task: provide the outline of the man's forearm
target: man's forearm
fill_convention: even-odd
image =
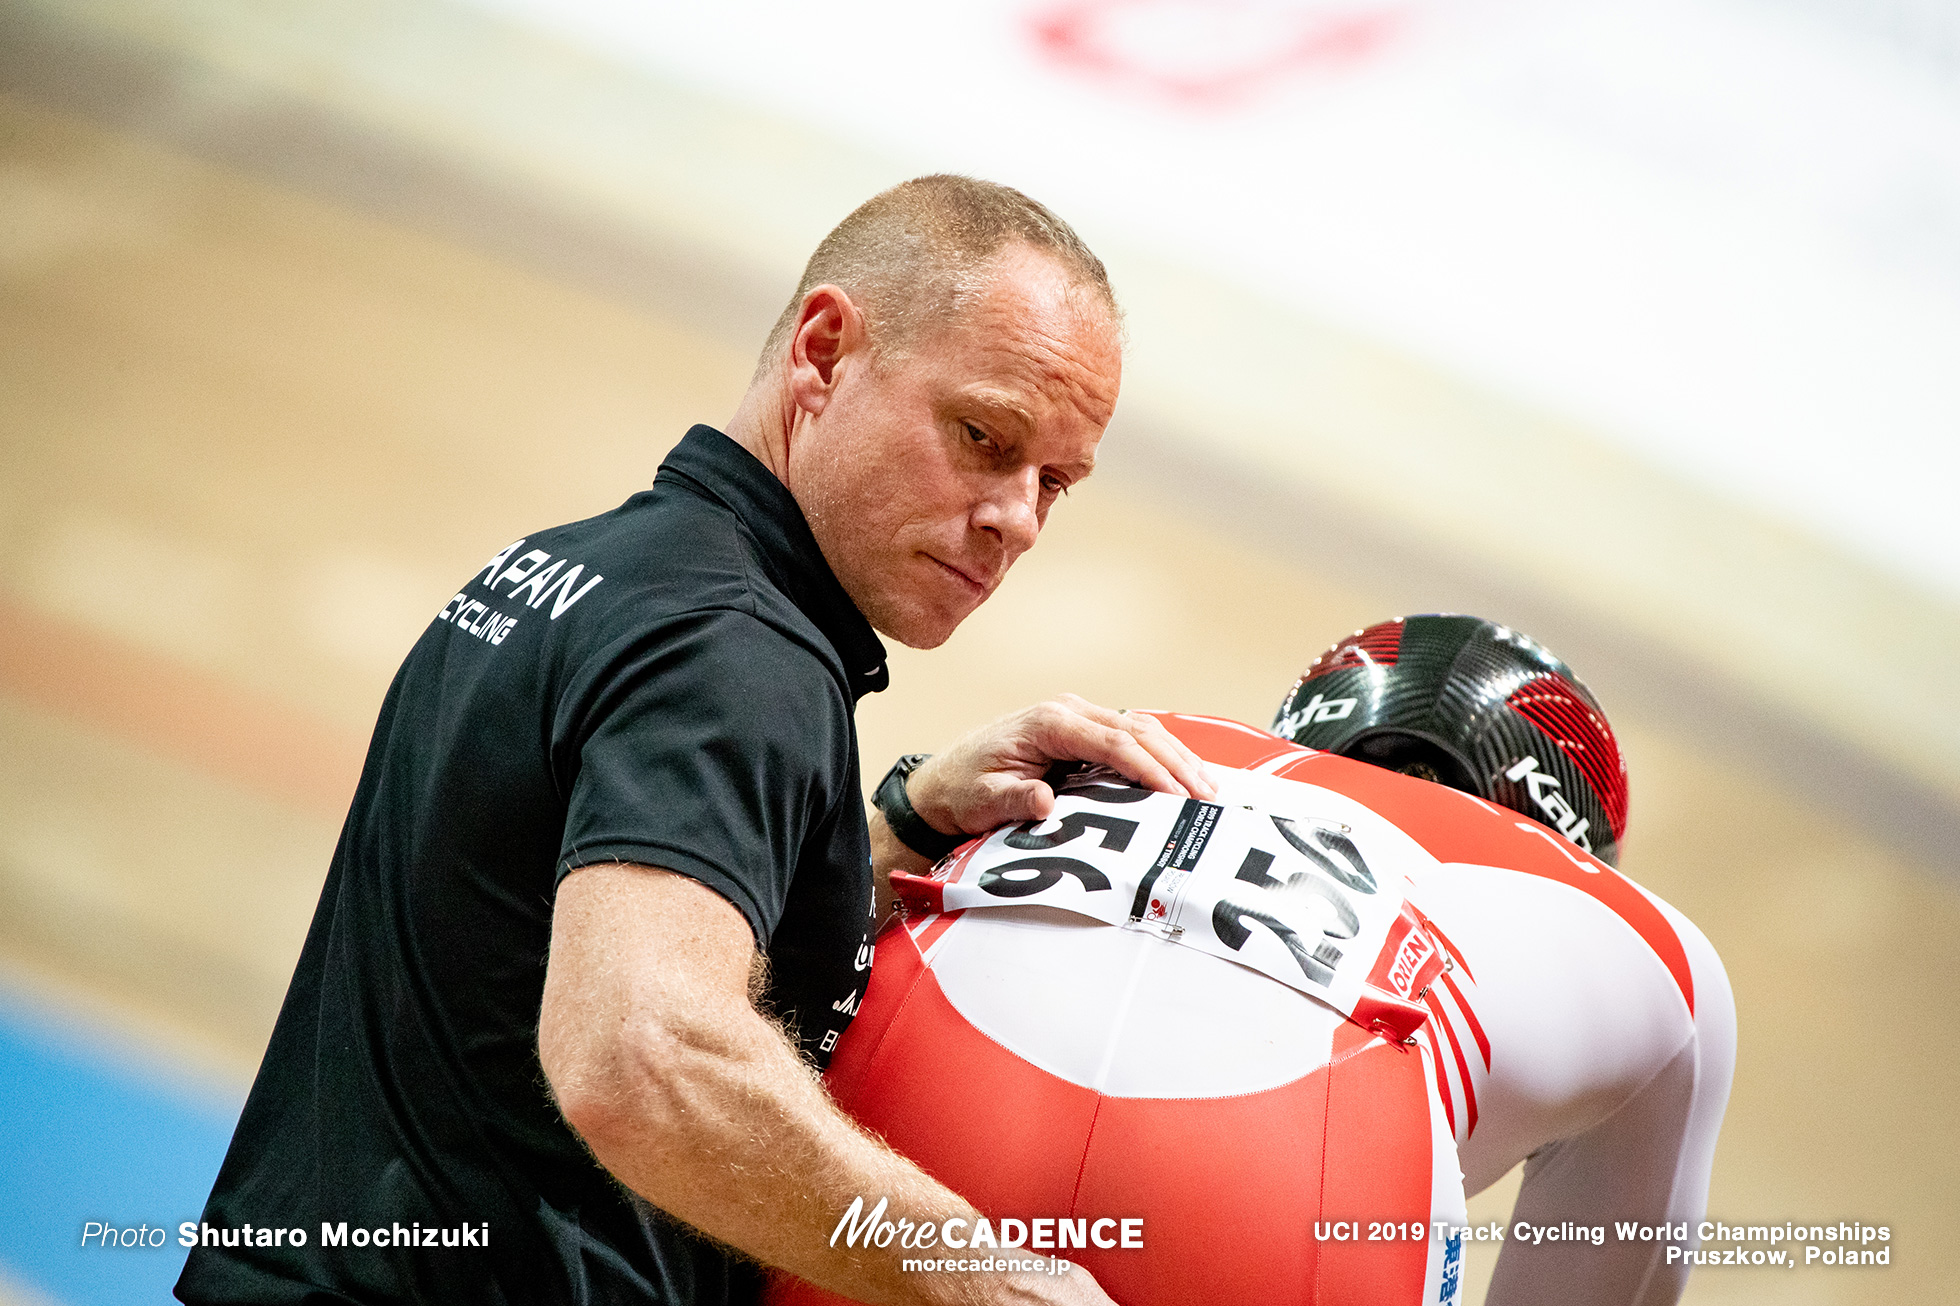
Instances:
[[[539,1030],[539,1055],[562,1112],[602,1165],[653,1204],[736,1249],[858,1300],[879,1303],[1013,1300],[1013,1283],[990,1277],[900,1271],[903,1247],[831,1246],[831,1236],[854,1197],[920,1222],[974,1216],[974,1208],[845,1118],[781,1030],[748,1005],[746,977],[753,950],[748,927],[726,901],[694,881],[653,868],[618,866],[581,869],[560,888]]]
[[[587,1139],[597,1157],[616,1177],[658,1207],[766,1263],[782,1266],[824,1287],[867,1302],[957,1301],[961,1285],[940,1276],[900,1272],[901,1247],[831,1245],[831,1236],[854,1197],[863,1196],[867,1209],[888,1198],[892,1216],[935,1222],[975,1213],[970,1205],[845,1118],[779,1030],[752,1011],[744,1018],[705,1020],[691,1028],[668,1028],[633,1051],[617,1122]]]

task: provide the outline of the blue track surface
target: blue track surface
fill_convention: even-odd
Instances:
[[[239,1105],[173,1080],[164,1068],[118,1052],[108,1042],[60,1027],[52,1016],[0,990],[0,1270],[66,1306],[134,1306],[171,1301],[170,1290],[188,1252],[175,1240],[178,1223],[197,1219],[230,1138]],[[145,1224],[166,1229],[163,1247],[108,1249],[80,1244],[89,1220],[124,1229]]]

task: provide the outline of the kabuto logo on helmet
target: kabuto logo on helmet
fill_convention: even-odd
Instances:
[[[1315,694],[1308,702],[1298,709],[1283,713],[1274,728],[1276,733],[1287,735],[1309,723],[1344,720],[1352,714],[1359,701],[1354,698],[1325,699],[1321,694]]]
[[[1615,864],[1628,817],[1625,763],[1601,706],[1564,663],[1520,632],[1480,618],[1453,614],[1423,614],[1379,623],[1349,635],[1315,659],[1281,704],[1272,729],[1296,742],[1455,787],[1535,819],[1609,864]]]
[[[1506,780],[1525,782],[1532,802],[1545,813],[1543,817],[1570,840],[1588,853],[1593,849],[1586,836],[1590,821],[1583,818],[1566,803],[1562,795],[1557,792],[1561,786],[1557,778],[1539,768],[1538,758],[1527,756],[1504,772]]]

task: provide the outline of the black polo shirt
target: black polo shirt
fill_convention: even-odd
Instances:
[[[555,890],[580,865],[620,861],[659,865],[706,883],[744,913],[771,962],[769,1001],[820,1065],[853,1013],[870,955],[871,882],[853,714],[859,696],[885,687],[884,647],[834,578],[789,491],[747,451],[712,428],[695,426],[662,466],[652,487],[606,515],[528,536],[498,554],[443,608],[393,681],[288,995],[177,1290],[189,1302],[722,1302],[754,1291],[745,1267],[627,1194],[592,1159],[552,1106],[537,1058],[537,1030]]]

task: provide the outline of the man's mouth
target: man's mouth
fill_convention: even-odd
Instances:
[[[936,564],[947,574],[968,589],[977,598],[984,598],[992,587],[967,570],[948,563],[932,555],[927,554],[928,559]]]

